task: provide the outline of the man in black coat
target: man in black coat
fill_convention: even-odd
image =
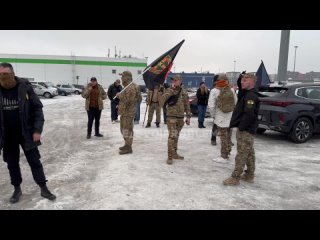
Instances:
[[[121,83],[119,79],[117,79],[114,83],[109,86],[107,94],[109,99],[111,100],[111,117],[112,123],[114,123],[118,121],[118,111],[119,99],[117,98],[114,99],[114,98],[118,92],[121,92],[122,88]]]
[[[234,110],[232,116],[230,123],[230,128],[234,127],[238,128],[236,135],[237,143],[237,154],[235,160],[235,168],[230,178],[223,181],[223,185],[237,185],[240,183],[240,179],[248,182],[253,183],[254,179],[255,165],[254,138],[258,125],[258,115],[260,104],[257,92],[255,90],[256,76],[252,74],[243,74],[241,81],[241,85],[239,85],[239,92],[238,96],[240,97]],[[241,175],[243,172],[245,166],[247,166],[247,170],[246,170],[244,175]]]
[[[32,86],[27,80],[16,77],[12,65],[8,63],[0,63],[0,147],[0,151],[3,150],[3,159],[7,164],[10,173],[11,183],[14,187],[14,192],[10,200],[11,204],[18,202],[22,193],[20,186],[22,182],[21,172],[19,164],[20,150],[19,145],[21,145],[31,169],[34,180],[41,187],[41,196],[50,200],[53,200],[57,197],[49,191],[46,185],[47,182],[40,159],[41,158],[38,147],[41,143],[40,140],[44,122],[44,117],[42,109],[43,106],[37,95],[34,92]]]

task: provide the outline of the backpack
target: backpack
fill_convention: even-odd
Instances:
[[[232,90],[229,88],[231,87],[225,87],[220,89],[220,93],[218,97],[217,98],[217,107],[224,113],[228,113],[233,111],[235,106],[234,100],[234,96]]]

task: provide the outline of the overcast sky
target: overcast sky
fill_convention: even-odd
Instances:
[[[235,71],[256,71],[263,59],[268,73],[277,73],[281,30],[229,30],[225,31],[221,30],[143,30],[63,30],[20,30],[0,30],[0,53],[29,54],[66,55],[70,55],[71,51],[77,56],[91,56],[106,57],[110,47],[110,57],[114,55],[116,45],[117,51],[121,50],[121,55],[131,55],[135,57],[148,57],[148,64],[185,38],[185,41],[175,59],[175,72],[183,71],[188,72],[200,71],[221,72],[233,71],[235,63]],[[290,39],[288,70],[293,71],[295,45],[297,45],[296,64],[296,71],[303,73],[311,71],[320,71],[320,30],[307,30],[299,31],[291,30]]]

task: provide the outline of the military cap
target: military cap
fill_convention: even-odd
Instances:
[[[178,80],[182,81],[182,79],[181,75],[178,74],[173,77],[171,77],[171,80]]]

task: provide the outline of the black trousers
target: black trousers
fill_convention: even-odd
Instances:
[[[118,111],[117,104],[118,106],[119,102],[113,100],[112,102],[111,100],[111,120],[114,121],[118,119]]]
[[[213,124],[211,136],[211,141],[216,141],[216,138],[218,130],[218,126],[214,123]]]
[[[45,184],[47,181],[44,172],[43,167],[40,161],[41,156],[40,155],[38,148],[34,148],[30,150],[26,151],[24,141],[22,137],[15,135],[7,136],[5,138],[3,150],[3,158],[6,163],[9,170],[11,180],[11,184],[15,186],[19,186],[22,182],[21,172],[19,163],[20,159],[20,149],[19,145],[21,145],[29,165],[31,169],[34,180],[39,185]]]
[[[95,134],[99,134],[100,119],[102,110],[99,110],[99,108],[91,108],[90,106],[89,111],[87,111],[88,116],[88,120],[87,133],[91,135],[93,123],[93,120],[95,120]]]

